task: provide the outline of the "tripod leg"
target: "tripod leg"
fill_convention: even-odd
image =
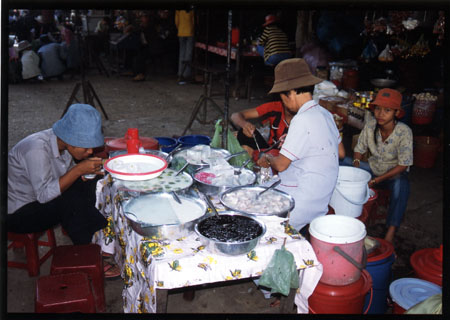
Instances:
[[[186,130],[190,129],[202,105],[205,98],[205,97],[206,96],[202,95],[196,104],[191,114],[190,119],[187,126],[186,126],[181,135],[183,136],[188,131]]]
[[[76,94],[77,94],[79,89],[81,85],[82,84],[78,82],[75,86],[70,97],[62,114],[61,117],[62,118],[67,111],[71,104],[72,104],[73,100],[77,100],[78,103],[78,100],[76,98]]]
[[[87,81],[89,88],[90,86],[91,92],[97,101],[104,115],[106,120],[109,120],[107,115],[100,100],[95,91],[92,85],[89,81]]]

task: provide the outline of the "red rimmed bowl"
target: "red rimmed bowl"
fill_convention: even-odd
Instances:
[[[127,154],[115,156],[104,163],[104,169],[110,173],[112,177],[122,180],[135,181],[147,180],[155,178],[162,174],[162,173],[167,167],[167,161],[159,156],[148,154]]]

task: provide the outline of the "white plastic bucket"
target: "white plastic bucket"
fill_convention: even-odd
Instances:
[[[329,204],[334,210],[336,215],[343,215],[358,218],[362,212],[363,206],[368,200],[370,196],[370,190],[368,186],[368,183],[371,178],[371,174],[362,169],[348,166],[340,166],[339,169],[338,179]]]
[[[367,233],[364,224],[360,221],[351,217],[332,215],[325,215],[312,220],[309,227],[310,241],[317,257],[323,266],[323,273],[320,281],[326,284],[338,286],[342,286],[350,284],[357,281],[361,275],[361,271],[365,268],[366,260],[364,245],[364,239]]]

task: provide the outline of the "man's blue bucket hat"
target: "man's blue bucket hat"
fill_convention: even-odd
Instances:
[[[56,136],[68,144],[76,147],[87,148],[95,148],[104,145],[104,138],[101,129],[101,115],[95,108],[87,104],[72,104],[69,108],[65,115],[52,126],[53,130]]]

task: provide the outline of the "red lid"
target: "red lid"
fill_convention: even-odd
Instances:
[[[440,248],[425,248],[414,252],[410,258],[410,262],[415,271],[424,272],[440,277],[442,277],[442,271],[443,267],[442,264],[442,260],[439,260],[440,252]]]
[[[106,141],[106,145],[107,145],[110,151],[122,150],[126,150],[127,148],[127,140],[129,139],[123,138],[118,138],[116,139],[112,139],[108,141]],[[159,145],[157,140],[153,138],[149,137],[144,137],[140,136],[139,139],[141,141],[143,149],[154,150],[158,150]]]
[[[385,259],[391,256],[394,252],[394,246],[389,242],[383,239],[379,238],[371,237],[376,240],[380,243],[380,246],[370,253],[367,258],[367,262],[373,262]]]
[[[329,285],[319,281],[315,289],[314,293],[316,294],[337,297],[346,297],[354,295],[358,296],[362,294],[365,295],[369,291],[372,286],[372,278],[367,270],[364,269],[361,273],[361,277],[355,282],[348,285],[340,286]]]

